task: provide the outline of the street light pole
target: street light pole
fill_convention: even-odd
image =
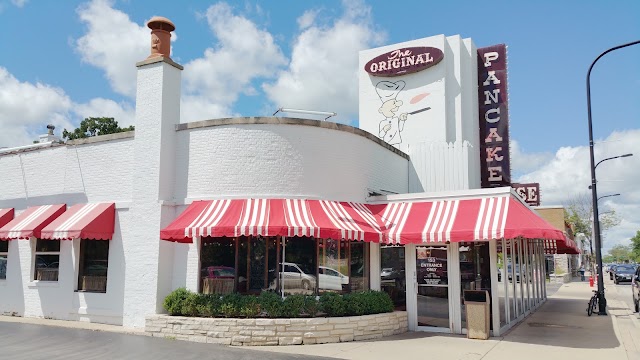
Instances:
[[[598,60],[608,53],[618,49],[634,45],[640,43],[640,40],[610,48],[602,53],[594,60],[589,68],[586,79],[587,91],[588,119],[590,155],[592,196],[594,223],[594,235],[596,244],[596,255],[598,282],[598,286],[599,300],[598,298],[599,310],[598,315],[606,315],[606,299],[604,293],[602,262],[602,257],[600,243],[600,228],[598,218],[597,194],[595,169],[596,165],[594,158],[594,146],[592,124],[591,99],[590,84],[590,75],[593,68]]]

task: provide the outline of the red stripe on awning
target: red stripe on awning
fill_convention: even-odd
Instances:
[[[14,218],[14,209],[12,208],[9,208],[5,209],[0,209],[0,228],[1,228],[8,223]]]
[[[0,229],[0,239],[27,239],[32,236],[38,238],[41,236],[41,230],[66,211],[66,204],[58,204],[56,205],[46,205],[30,207],[28,208],[17,217],[8,223]]]
[[[44,239],[61,240],[78,238],[82,239],[109,240],[112,238],[114,230],[115,208],[115,203],[96,203],[92,204],[78,204],[73,206],[68,210],[44,228],[42,229],[40,237]]]
[[[319,230],[319,237],[323,238],[352,240],[372,242],[380,242],[383,238],[383,232],[381,228],[381,220],[374,215],[369,208],[362,204],[347,202],[343,202],[320,200],[311,200],[307,203]]]

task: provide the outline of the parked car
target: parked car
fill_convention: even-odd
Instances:
[[[318,271],[319,289],[338,290],[338,291],[343,290],[343,286],[349,285],[349,277],[341,273],[334,269],[323,266],[319,266]]]
[[[631,282],[632,278],[636,271],[636,266],[634,265],[620,265],[616,267],[616,268],[614,276],[614,282],[615,284],[619,284],[621,282]]]
[[[209,278],[222,278],[235,279],[235,270],[233,267],[221,266],[208,266],[202,268],[202,276]]]
[[[315,276],[305,273],[298,265],[294,263],[285,262],[279,265],[281,283],[281,287],[288,290],[294,289],[298,289],[309,290],[314,289],[316,285],[316,281]]]
[[[389,285],[398,287],[402,288],[405,282],[405,269],[399,269],[390,267],[382,268],[380,276],[381,276],[381,281],[382,285]]]

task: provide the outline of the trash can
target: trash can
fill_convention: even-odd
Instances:
[[[485,340],[489,338],[490,332],[490,301],[489,292],[485,290],[464,290],[463,295],[466,315],[467,333],[467,337],[471,339],[480,339]]]

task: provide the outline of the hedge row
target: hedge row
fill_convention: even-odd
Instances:
[[[332,293],[326,293],[319,296],[290,295],[283,299],[274,292],[262,292],[259,296],[235,294],[219,295],[194,293],[184,288],[179,288],[166,297],[163,304],[166,311],[171,315],[202,317],[257,318],[289,318],[327,316],[332,317],[374,314],[392,312],[394,308],[393,303],[387,293],[376,291],[357,292],[343,295]]]

